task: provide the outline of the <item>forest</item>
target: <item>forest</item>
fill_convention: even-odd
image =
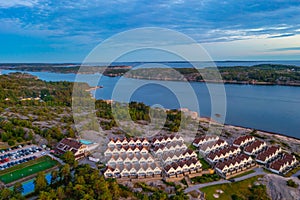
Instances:
[[[13,74],[0,76],[0,147],[6,148],[25,143],[36,143],[44,140],[51,147],[55,146],[57,142],[66,137],[76,137],[78,133],[74,125],[74,121],[71,104],[72,98],[73,83],[67,82],[50,82],[42,81],[28,74],[16,73]],[[151,121],[150,115],[155,118],[167,118],[163,128],[167,131],[178,132],[180,127],[190,122],[191,118],[183,115],[179,110],[170,110],[166,111],[161,109],[150,110],[151,107],[139,102],[131,102],[127,104],[116,102],[112,104],[104,100],[94,100],[95,105],[94,109],[97,117],[97,122],[103,130],[109,130],[114,129],[115,133],[125,133],[119,129],[114,117],[121,119],[132,121],[139,124],[149,124]],[[86,90],[89,86],[83,83],[75,83],[81,85],[83,96],[90,101],[94,101]],[[82,128],[88,129],[91,127],[87,125]],[[126,112],[129,107],[129,119]],[[39,97],[38,101],[32,98]],[[112,113],[114,109],[116,113]],[[182,121],[187,123],[181,123]]]

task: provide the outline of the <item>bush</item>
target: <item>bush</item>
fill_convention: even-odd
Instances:
[[[191,180],[196,183],[204,183],[216,181],[220,180],[220,176],[219,176],[216,174],[204,174],[204,175],[192,178]]]
[[[235,194],[234,193],[231,197],[232,200],[243,200],[245,199]]]
[[[24,140],[20,137],[18,137],[17,140],[18,143],[20,143]]]
[[[13,146],[15,145],[15,141],[13,140],[8,140],[8,145]]]
[[[291,187],[297,188],[298,187],[298,183],[297,185],[292,179],[290,179],[287,181],[287,185]]]

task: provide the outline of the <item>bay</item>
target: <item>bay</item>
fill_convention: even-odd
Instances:
[[[289,86],[271,86],[243,85],[225,84],[226,98],[226,116],[222,115],[221,118],[225,118],[225,123],[235,125],[253,128],[261,130],[269,131],[295,137],[300,139],[300,130],[299,126],[300,118],[300,88]],[[152,81],[122,78],[118,77],[110,77],[102,76],[98,82],[99,74],[86,74],[80,76],[80,81],[88,82],[91,86],[100,85],[104,87],[93,92],[96,99],[112,99],[122,101],[136,101],[143,102],[148,105],[160,105],[165,108],[174,109],[181,107],[185,107],[195,111],[199,110],[200,116],[212,116],[215,120],[221,120],[215,116],[217,113],[211,113],[211,107],[212,103],[210,98],[210,94],[205,83],[191,82],[193,83],[169,81]],[[66,74],[43,72],[26,72],[38,77],[43,80],[48,81],[74,81],[77,74]],[[128,89],[138,86],[141,86],[133,92],[128,100]],[[192,92],[196,95],[199,106],[193,100],[191,90],[187,90],[190,86],[192,88]],[[215,98],[216,104],[222,105],[224,99]],[[16,71],[11,70],[2,70],[2,74],[5,74]],[[183,101],[178,99],[178,97],[185,97]],[[209,84],[216,88],[218,84]],[[121,90],[116,89],[121,85]]]

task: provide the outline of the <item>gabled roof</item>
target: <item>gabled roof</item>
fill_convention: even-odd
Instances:
[[[220,138],[218,136],[212,135],[206,135],[204,136],[196,137],[193,142],[193,143],[198,144],[204,141],[205,140],[217,140]]]
[[[280,147],[272,146],[270,147],[269,147],[264,151],[258,154],[256,158],[257,159],[263,161],[265,161],[268,157],[272,155],[277,151],[281,148]]]
[[[237,145],[241,145],[244,141],[252,139],[251,140],[255,139],[253,138],[255,137],[248,135],[243,135],[245,136],[241,136],[235,139],[233,143],[233,144]]]
[[[254,142],[249,145],[245,147],[244,151],[247,152],[252,153],[253,150],[259,147],[263,144],[266,142],[264,142],[259,140],[255,140]]]

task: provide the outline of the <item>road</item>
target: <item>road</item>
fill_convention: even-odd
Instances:
[[[230,183],[230,181],[226,180],[220,180],[218,181],[212,182],[200,184],[197,184],[189,187],[185,189],[185,193],[189,193],[190,192],[198,189],[201,188],[214,185],[224,184],[226,183]]]
[[[231,183],[230,181],[226,180],[221,180],[213,182],[212,182],[200,184],[194,185],[189,187],[185,189],[185,193],[188,193],[192,191],[197,190],[204,187],[216,185],[222,184]],[[260,175],[264,175],[268,173],[264,172],[262,168],[255,168],[254,171],[256,172],[249,174],[248,174],[244,176],[237,178],[234,179],[235,182],[241,181],[252,177]]]

